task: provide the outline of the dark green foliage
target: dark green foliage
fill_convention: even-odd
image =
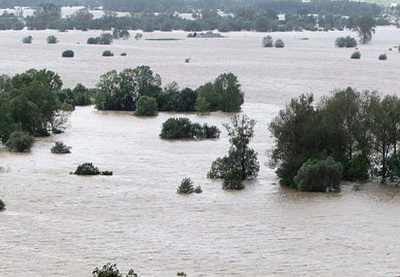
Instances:
[[[352,181],[367,181],[369,178],[369,166],[370,168],[369,162],[367,158],[361,154],[357,154],[350,159],[344,168],[343,176],[345,180]]]
[[[347,48],[357,47],[357,43],[356,39],[349,36],[345,36],[347,37],[338,37],[335,42],[335,45],[340,48],[346,47]]]
[[[361,57],[361,53],[358,51],[356,51],[352,53],[351,58],[352,59],[360,59]]]
[[[380,60],[387,60],[387,55],[385,54],[380,54],[378,58]]]
[[[264,37],[262,41],[262,43],[263,47],[273,47],[274,45],[272,37],[268,35],[269,36]]]
[[[206,115],[210,113],[210,105],[204,97],[199,97],[196,99],[195,110],[198,115]]]
[[[99,169],[92,164],[93,163],[84,163],[80,165],[79,165],[75,172],[73,173],[76,175],[99,175],[100,173]]]
[[[139,275],[134,272],[135,271],[131,269],[125,276],[121,274],[116,264],[107,263],[106,265],[105,265],[100,269],[96,267],[92,274],[93,277],[139,277]]]
[[[105,50],[102,54],[103,57],[111,57],[115,55],[109,50]]]
[[[140,66],[133,69],[126,69],[118,73],[117,71],[113,70],[108,72],[102,76],[97,86],[98,89],[94,99],[95,104],[97,109],[102,110],[126,110],[131,111],[135,110],[136,101],[141,96],[157,97],[161,91],[161,77],[157,74],[153,74],[153,71],[147,66]]]
[[[125,30],[121,30],[115,29],[113,31],[113,38],[116,39],[122,39],[126,40],[130,38],[130,34],[129,31]]]
[[[158,113],[157,103],[156,98],[143,95],[144,96],[140,96],[138,100],[137,99],[136,108],[134,114],[134,115],[139,116],[156,116]]]
[[[9,138],[5,144],[9,151],[16,152],[25,152],[30,151],[34,141],[34,138],[27,133],[26,132],[18,131],[14,131],[16,132],[11,133]]]
[[[87,44],[95,44],[108,45],[112,43],[113,41],[113,35],[109,33],[102,33],[100,36],[96,37],[91,37],[87,40]]]
[[[65,58],[73,58],[74,56],[74,51],[70,50],[66,50],[62,52],[62,57]]]
[[[46,40],[47,40],[47,43],[51,44],[55,44],[59,41],[58,40],[54,35],[49,35],[51,36],[48,36]]]
[[[74,88],[72,91],[73,101],[73,105],[76,106],[84,106],[91,105],[91,96],[92,94],[90,90],[81,84],[79,82]]]
[[[196,186],[193,191],[193,192],[197,194],[201,194],[203,191],[202,192],[201,186]]]
[[[122,53],[119,55],[124,57],[127,56],[127,53],[123,52],[125,53]]]
[[[372,35],[375,31],[376,23],[373,17],[369,15],[363,15],[365,16],[361,16],[356,19],[356,25],[354,29],[358,34],[362,43],[365,44],[372,40]]]
[[[285,47],[285,43],[282,41],[284,40],[278,39],[275,41],[274,47],[275,45],[275,48],[283,48]]]
[[[178,271],[177,276],[186,277],[187,276],[185,272],[179,272]]]
[[[343,170],[343,166],[332,158],[328,157],[327,159],[321,160],[315,159],[311,159],[304,163],[300,168],[294,180],[298,189],[302,191],[325,192],[340,191],[340,184],[342,180]]]
[[[163,123],[161,132],[160,137],[164,139],[202,139],[219,138],[220,132],[217,127],[213,126],[209,126],[205,123],[202,127],[199,123],[193,123],[187,118],[170,118]]]
[[[211,168],[207,176],[212,179],[223,179],[223,189],[244,189],[243,180],[252,179],[257,177],[259,169],[259,164],[257,160],[257,153],[248,146],[252,137],[254,136],[254,126],[256,122],[244,115],[242,116],[236,116],[232,118],[232,126],[225,124],[224,126],[228,132],[230,147],[228,155],[222,158],[218,158],[212,163]]]
[[[71,153],[71,151],[70,151],[72,147],[68,146],[62,142],[61,141],[57,141],[53,147],[51,149],[51,153],[58,154],[64,154]]]
[[[163,91],[157,97],[158,107],[160,111],[167,111],[186,112],[190,112],[194,111],[197,94],[193,89],[187,88],[180,90],[177,84],[174,82],[167,85]]]
[[[400,154],[398,153],[391,155],[387,163],[388,170],[387,168],[387,174],[388,180],[390,184],[394,184],[398,186],[399,186],[400,182]]]
[[[33,39],[33,37],[31,36],[26,36],[28,37],[24,37],[22,40],[23,43],[26,44],[31,44]]]
[[[209,82],[202,86],[197,89],[197,98],[203,98],[203,104],[204,106],[206,101],[209,105],[210,111],[218,111],[218,110],[226,112],[236,112],[240,111],[241,106],[244,101],[244,95],[240,88],[240,85],[235,75],[231,73],[220,74],[213,83]]]
[[[182,180],[180,185],[177,190],[177,193],[180,194],[190,194],[194,192],[193,183],[191,179],[187,177]]]
[[[4,202],[0,199],[0,211],[1,211],[5,210],[6,206]]]
[[[26,26],[30,29],[43,30],[48,28],[53,29],[58,28],[59,22],[61,18],[61,10],[60,6],[57,6],[51,3],[43,3],[38,5],[35,10],[33,16],[28,16],[25,18],[26,22]]]

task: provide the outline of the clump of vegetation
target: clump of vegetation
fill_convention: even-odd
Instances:
[[[25,152],[30,151],[31,148],[34,142],[34,139],[29,133],[21,131],[15,131],[10,134],[9,138],[6,142],[6,147],[7,147],[9,151],[16,152]]]
[[[182,180],[180,185],[177,190],[177,193],[180,194],[190,194],[194,192],[193,184],[192,180],[188,177],[187,177]]]
[[[126,40],[130,38],[130,34],[128,30],[124,30],[114,29],[113,32],[113,38],[119,40],[117,39],[122,39]]]
[[[385,54],[380,54],[378,58],[380,60],[387,60],[387,55]]]
[[[95,44],[108,45],[112,43],[113,39],[113,35],[109,33],[103,33],[100,36],[96,37],[92,37],[87,40],[87,44]]]
[[[351,58],[352,59],[360,59],[361,57],[361,53],[358,51],[356,51],[352,53]]]
[[[336,192],[340,191],[340,184],[342,180],[343,174],[343,166],[339,163],[335,161],[331,156],[326,159],[322,160],[315,159],[311,159],[306,162],[301,166],[294,179],[297,187],[300,191],[321,192]]]
[[[143,95],[144,96],[140,96],[136,103],[136,108],[134,114],[136,116],[156,116],[158,113],[158,108],[156,98]]]
[[[203,126],[198,123],[193,123],[187,118],[170,118],[162,124],[162,130],[160,136],[163,139],[210,139],[219,138],[220,132],[218,128],[214,126],[209,126],[205,123]]]
[[[274,46],[273,40],[271,36],[267,35],[269,36],[267,36],[262,39],[262,43],[263,47],[265,47],[269,48]]]
[[[0,211],[3,211],[6,207],[5,203],[0,199]]]
[[[70,50],[66,50],[62,52],[62,57],[65,58],[73,58],[74,56],[74,51]]]
[[[355,191],[360,191],[361,189],[361,188],[360,184],[355,184],[352,186],[352,190]]]
[[[127,53],[126,52],[122,53],[121,52],[120,56],[125,56],[123,57],[127,56]]]
[[[347,48],[357,47],[357,43],[356,39],[349,36],[345,36],[347,37],[338,37],[335,42],[335,45],[340,48],[346,47]]]
[[[194,193],[199,194],[203,192],[201,188],[201,186],[196,186],[193,191]]]
[[[177,276],[184,277],[186,277],[187,276],[185,272],[177,272]]]
[[[102,54],[103,57],[110,57],[114,56],[114,53],[109,50],[105,50]]]
[[[232,126],[225,124],[224,126],[228,132],[230,147],[228,155],[221,158],[217,158],[212,164],[211,168],[207,176],[212,179],[223,179],[223,189],[233,189],[240,190],[244,188],[243,180],[252,179],[257,177],[259,169],[259,164],[257,158],[257,153],[252,149],[248,147],[251,139],[254,135],[254,127],[256,123],[254,120],[250,119],[245,115],[241,116],[234,116],[232,119]]]
[[[54,143],[56,144],[51,148],[51,153],[58,154],[67,154],[72,152],[70,151],[72,147],[68,146],[61,141],[58,141]]]
[[[24,44],[31,44],[33,40],[33,37],[29,35],[29,36],[23,38],[22,41]]]
[[[210,105],[204,97],[198,97],[196,100],[195,109],[197,114],[200,115],[206,115],[210,114]]]
[[[285,43],[282,41],[284,40],[278,39],[275,41],[274,47],[275,45],[275,48],[283,48],[285,47]]]
[[[46,39],[48,44],[54,44],[58,43],[58,39],[53,35],[51,35],[46,38],[48,39]]]
[[[142,39],[143,35],[140,33],[136,33],[135,38],[134,36],[135,40],[138,40]]]
[[[79,175],[104,175],[109,176],[113,175],[112,171],[101,171],[91,163],[87,163],[80,164],[74,173],[72,174]]]
[[[139,275],[134,272],[135,271],[131,269],[125,276],[121,274],[116,264],[107,263],[106,265],[105,265],[100,269],[96,267],[94,271],[92,273],[92,277],[139,277]]]

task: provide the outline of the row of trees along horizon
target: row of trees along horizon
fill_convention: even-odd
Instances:
[[[51,3],[39,4],[36,8],[33,15],[24,17],[5,12],[0,17],[0,30],[13,29],[19,30],[25,27],[32,30],[57,29],[62,31],[75,29],[80,30],[94,29],[107,30],[114,28],[135,30],[140,29],[148,32],[156,30],[166,31],[177,30],[193,31],[218,30],[222,32],[246,30],[253,30],[263,32],[276,31],[311,30],[315,31],[319,28],[326,30],[336,29],[341,30],[345,28],[354,29],[357,24],[357,17],[368,16],[375,20],[378,25],[388,25],[389,21],[382,17],[382,8],[377,5],[359,2],[339,1],[314,1],[307,3],[292,1],[283,2],[277,1],[259,3],[236,5],[229,5],[225,8],[226,16],[220,15],[216,7],[224,7],[224,5],[210,5],[204,4],[202,10],[183,8],[171,2],[168,7],[174,11],[164,10],[157,5],[148,7],[156,7],[150,10],[141,6],[138,2],[142,3],[144,1],[133,1],[112,1],[104,3],[107,10],[117,11],[122,10],[131,12],[128,16],[118,17],[115,12],[106,12],[101,18],[96,18],[85,8],[66,18],[62,18],[60,6]],[[193,20],[181,18],[173,12],[182,10],[192,12]],[[285,20],[279,20],[278,14],[285,13]],[[155,1],[146,1],[146,5]],[[206,8],[209,6],[216,6],[213,8]],[[398,14],[400,19],[400,8]]]
[[[349,181],[365,181],[376,177],[384,183],[398,184],[400,174],[400,155],[397,150],[400,136],[400,99],[393,95],[382,96],[376,92],[359,92],[348,88],[325,97],[316,105],[312,95],[302,95],[292,100],[269,125],[269,129],[275,140],[275,144],[270,154],[270,166],[278,168],[276,172],[282,185],[308,191],[338,190],[342,178]],[[113,70],[101,76],[96,88],[88,89],[79,83],[74,89],[62,88],[63,83],[58,74],[48,70],[38,70],[32,69],[12,77],[3,75],[0,79],[0,141],[11,149],[18,150],[19,143],[15,144],[15,132],[28,136],[46,136],[63,132],[69,114],[79,105],[93,105],[100,110],[120,110],[131,111],[138,116],[155,116],[160,111],[193,112],[203,115],[214,111],[239,112],[244,100],[244,96],[237,78],[233,73],[225,73],[194,90],[189,88],[180,89],[175,82],[162,87],[161,77],[153,72],[147,65],[118,72]],[[232,126],[225,126],[231,139],[231,149],[228,156],[216,160],[209,174],[209,178],[220,178],[230,180],[243,180],[256,178],[259,168],[255,152],[247,147],[254,134],[253,129],[255,122],[245,116],[232,118]],[[184,120],[177,120],[169,124],[174,131],[179,127],[189,133],[192,138],[219,138],[219,130],[213,126],[193,124]],[[230,162],[241,158],[241,170],[227,175]],[[312,176],[314,181],[310,188],[304,183],[304,179]],[[228,188],[243,188],[242,182]],[[178,133],[175,138],[184,138]],[[198,133],[194,133],[193,125]]]

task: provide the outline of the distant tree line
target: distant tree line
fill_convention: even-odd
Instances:
[[[314,99],[312,95],[303,95],[292,100],[269,125],[269,129],[274,137],[276,142],[271,154],[271,166],[277,168],[276,172],[282,185],[307,190],[317,190],[322,191],[335,189],[335,184],[342,179],[350,181],[362,181],[377,178],[384,183],[400,183],[400,154],[398,150],[400,143],[400,98],[393,95],[382,96],[375,92],[358,92],[350,88],[334,93],[329,97],[324,98],[318,105],[314,105]],[[315,180],[327,186],[312,188],[303,186],[305,180]]]
[[[46,3],[38,5],[33,15],[24,18],[6,13],[0,16],[0,29],[21,29],[24,25],[31,29],[57,29],[61,30],[74,29],[86,30],[93,29],[111,30],[113,28],[122,30],[127,29],[139,29],[150,32],[155,30],[168,31],[174,30],[197,31],[212,30],[217,29],[222,32],[246,30],[253,30],[262,32],[273,31],[314,30],[321,28],[326,30],[333,29],[355,28],[357,17],[365,15],[376,17],[380,14],[381,9],[377,5],[358,2],[338,1],[316,1],[305,3],[295,1],[279,2],[259,2],[255,1],[251,4],[239,1],[240,5],[235,1],[219,1],[221,5],[211,5],[208,1],[203,3],[199,12],[196,5],[190,5],[181,0],[171,1],[124,1],[119,1],[105,1],[105,7],[110,11],[100,18],[94,19],[92,14],[85,8],[66,18],[62,18],[60,6],[50,3]],[[175,14],[174,11],[190,11],[193,15],[193,19],[184,19]],[[132,12],[129,16],[119,17],[112,11],[121,10]],[[225,2],[227,15],[219,15],[216,7],[222,7]],[[278,18],[278,13],[285,13],[285,18]]]

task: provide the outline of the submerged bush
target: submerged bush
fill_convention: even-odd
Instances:
[[[387,55],[385,54],[380,54],[378,58],[380,60],[387,60]]]
[[[352,59],[360,59],[361,57],[361,53],[358,51],[356,51],[352,53],[351,58]]]
[[[204,139],[219,138],[220,132],[218,128],[214,126],[209,126],[205,123],[202,127],[199,123],[193,123],[187,118],[170,118],[163,123],[161,132],[160,137],[164,139]]]
[[[134,114],[136,116],[156,116],[158,113],[158,107],[156,99],[153,97],[146,96],[142,95],[143,96],[140,96],[136,103],[136,108]]]
[[[31,36],[26,36],[28,37],[24,37],[22,40],[23,43],[26,44],[31,44],[33,39],[33,37]]]
[[[51,149],[51,153],[58,154],[64,154],[71,153],[70,149],[73,147],[71,147],[66,145],[62,142],[61,141],[57,141],[53,147]]]
[[[275,42],[274,46],[277,48],[284,48],[285,46],[285,42],[284,44],[283,40],[279,39],[278,38]]]
[[[262,41],[263,48],[264,47],[265,47],[269,48],[274,46],[273,40],[271,36],[267,35],[269,36],[264,37]]]
[[[30,133],[20,131],[16,131],[12,133],[11,133],[9,138],[6,143],[6,147],[10,150],[8,151],[17,152],[23,152],[30,151],[34,141],[33,137],[28,134]]]
[[[0,211],[3,211],[4,210],[6,206],[4,202],[0,199]]]
[[[182,180],[180,185],[177,190],[177,193],[180,194],[190,194],[194,192],[193,183],[191,179],[187,177]]]
[[[328,157],[327,159],[323,160],[314,159],[310,159],[301,166],[294,179],[295,183],[300,191],[321,192],[325,192],[340,191],[340,184],[342,180],[343,174],[343,166],[332,158]]]
[[[115,55],[109,50],[105,50],[102,55],[104,57],[111,57]]]
[[[46,39],[48,44],[55,44],[59,41],[58,40],[54,35],[51,35],[46,38],[48,39]]]
[[[92,274],[93,277],[139,277],[139,275],[134,272],[135,271],[131,269],[125,276],[121,274],[116,264],[107,263],[106,265],[105,265],[100,269],[96,267]]]
[[[65,58],[73,58],[74,56],[74,51],[70,50],[66,50],[62,52],[62,57]]]
[[[78,167],[74,173],[72,174],[79,175],[105,175],[109,176],[113,175],[113,172],[111,171],[99,171],[99,169],[92,164],[87,162],[80,165]]]
[[[335,45],[340,48],[346,47],[347,48],[355,47],[357,46],[357,42],[356,39],[349,36],[345,37],[338,37],[335,42]]]

